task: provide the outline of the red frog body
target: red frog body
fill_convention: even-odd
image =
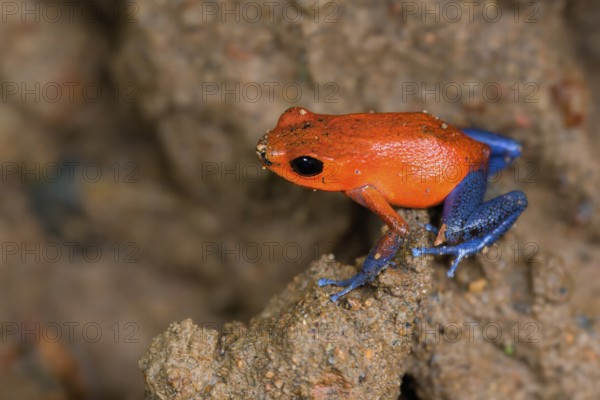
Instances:
[[[264,135],[257,144],[257,155],[265,167],[293,183],[316,190],[339,191],[376,213],[389,228],[369,254],[360,272],[351,278],[342,280],[322,279],[318,281],[319,286],[332,285],[344,287],[343,291],[330,295],[334,302],[350,291],[371,281],[386,267],[394,264],[391,260],[409,232],[408,224],[395,212],[391,205],[412,208],[427,208],[443,203],[442,224],[439,230],[430,225],[423,225],[426,229],[438,233],[433,247],[414,248],[410,250],[415,257],[427,254],[456,256],[447,275],[452,278],[461,259],[474,254],[493,243],[508,230],[527,206],[527,199],[521,191],[513,191],[484,202],[488,176],[509,166],[521,153],[521,145],[514,140],[491,132],[474,129],[460,129],[424,112],[394,113],[362,113],[342,115],[315,114],[299,106],[286,110],[280,117],[276,127]]]
[[[474,140],[458,129],[426,113],[366,113],[342,115],[315,114],[301,108],[290,108],[281,116],[276,127],[261,138],[258,146],[265,146],[264,158],[272,164],[267,167],[296,184],[310,188],[328,191],[346,191],[368,185],[375,186],[389,204],[411,208],[426,208],[440,204],[456,186],[473,170],[486,169],[489,161],[490,149],[488,145]],[[299,175],[292,170],[290,162],[300,156],[309,156],[324,162],[323,172],[319,177]]]

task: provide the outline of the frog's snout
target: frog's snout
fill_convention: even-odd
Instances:
[[[268,160],[267,155],[266,157],[267,149],[267,139],[268,137],[266,133],[259,141],[256,148],[256,152],[258,156],[262,163],[266,166],[271,166],[272,162]]]

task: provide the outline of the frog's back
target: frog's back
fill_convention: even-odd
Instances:
[[[356,142],[365,144],[372,143],[388,144],[400,142],[407,146],[411,142],[420,143],[427,143],[438,148],[447,147],[451,148],[456,146],[468,149],[480,150],[488,146],[470,138],[459,129],[427,113],[421,112],[408,112],[404,113],[364,113],[330,116],[327,128],[338,136],[343,136],[348,143]]]
[[[413,208],[426,207],[441,203],[452,190],[470,171],[487,168],[490,150],[486,144],[473,140],[457,128],[426,113],[409,113],[350,114],[342,116],[333,116],[328,122],[328,129],[337,136],[343,137],[341,151],[353,152],[357,160],[363,153],[365,176],[372,177],[373,183],[392,204]]]

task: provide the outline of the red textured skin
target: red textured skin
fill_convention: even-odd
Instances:
[[[315,114],[303,108],[294,107],[285,111],[280,118],[276,127],[261,138],[257,147],[272,165],[265,165],[280,176],[296,184],[310,188],[328,191],[345,191],[369,185],[374,186],[390,204],[410,208],[425,208],[439,204],[470,171],[487,168],[491,149],[486,144],[475,141],[458,129],[426,113],[368,113],[337,115]],[[324,172],[314,177],[301,177],[291,170],[289,161],[301,156],[310,156],[321,160],[324,164]]]

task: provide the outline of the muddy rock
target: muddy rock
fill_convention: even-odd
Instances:
[[[375,287],[368,286],[354,291],[335,304],[328,297],[336,288],[319,288],[315,281],[320,277],[343,278],[356,272],[355,267],[341,265],[330,256],[325,256],[304,273],[296,277],[280,295],[276,296],[264,310],[247,325],[235,323],[226,326],[217,343],[218,331],[197,327],[189,320],[171,325],[167,331],[157,338],[140,363],[146,381],[147,399],[162,398],[183,399],[200,397],[211,398],[283,398],[302,397],[320,399],[355,399],[372,398],[395,399],[399,396],[401,378],[411,350],[411,338],[420,316],[420,305],[430,293],[431,273],[425,258],[415,259],[402,252],[398,258],[398,267],[388,269],[379,276]],[[410,239],[411,246],[425,244],[426,231],[416,229]],[[415,218],[426,221],[425,212],[403,211],[403,215],[414,225]]]

